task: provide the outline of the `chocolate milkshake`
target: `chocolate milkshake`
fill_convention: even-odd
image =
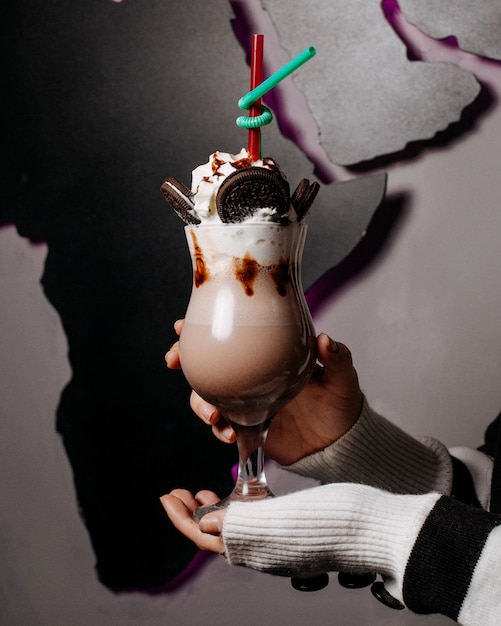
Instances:
[[[180,352],[184,374],[194,389],[208,401],[218,406],[226,417],[236,423],[247,425],[263,422],[299,391],[310,374],[314,359],[314,339],[311,321],[298,296],[300,287],[298,271],[306,227],[296,222],[283,225],[254,223],[242,225],[186,226],[187,239],[194,264],[194,285],[180,341]]]
[[[273,159],[252,161],[243,149],[238,155],[215,152],[207,163],[193,170],[191,190],[174,179],[167,179],[162,186],[163,194],[187,225],[185,231],[193,265],[193,288],[180,341],[181,364],[187,380],[203,398],[219,407],[226,418],[237,424],[250,426],[264,422],[297,393],[308,379],[315,362],[313,325],[305,302],[300,279],[300,262],[307,228],[303,219],[318,190],[318,184],[303,179],[291,197],[288,181]]]

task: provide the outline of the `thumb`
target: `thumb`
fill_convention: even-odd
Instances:
[[[317,348],[318,360],[322,366],[321,379],[321,384],[325,389],[329,389],[331,394],[331,406],[343,411],[344,418],[348,417],[352,420],[358,418],[363,404],[363,395],[359,385],[358,375],[353,365],[352,355],[348,347],[341,343],[333,341],[327,334],[320,334],[317,340]]]
[[[210,512],[202,517],[199,523],[199,527],[202,532],[209,534],[216,535],[220,535],[222,530],[224,517],[226,511],[225,509],[221,509]]]
[[[350,350],[343,344],[335,341],[326,334],[322,332],[317,339],[317,355],[319,361],[330,375],[341,374],[348,372],[353,375],[353,365],[352,356]]]

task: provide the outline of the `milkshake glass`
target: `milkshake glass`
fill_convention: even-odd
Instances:
[[[188,225],[185,230],[193,268],[193,287],[180,339],[180,354],[183,371],[189,383],[205,400],[217,406],[236,432],[239,457],[238,477],[233,492],[214,507],[221,509],[231,499],[245,500],[262,498],[272,495],[266,483],[263,451],[266,435],[272,419],[279,409],[296,395],[307,381],[315,365],[315,333],[301,284],[301,259],[307,227],[304,223],[295,221],[284,223],[248,221],[243,223],[220,223]],[[199,510],[198,519],[214,506]]]

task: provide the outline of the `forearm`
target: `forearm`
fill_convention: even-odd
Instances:
[[[228,562],[233,565],[241,564],[262,571],[285,576],[318,571],[347,571],[356,573],[377,572],[396,580],[397,587],[402,588],[405,567],[412,545],[407,539],[408,535],[416,537],[430,510],[439,498],[440,494],[428,494],[418,501],[415,496],[397,496],[365,485],[333,484],[326,485],[252,503],[232,503],[226,514],[223,529],[223,539]],[[409,515],[411,503],[414,507]]]
[[[223,530],[223,540],[228,561],[270,573],[286,575],[323,571],[375,572],[382,575],[389,592],[416,613],[441,613],[467,626],[501,624],[501,578],[498,573],[501,568],[501,530],[499,517],[463,504],[452,498],[438,494],[398,495],[360,485],[337,484],[324,486],[255,503],[233,503],[226,514]]]

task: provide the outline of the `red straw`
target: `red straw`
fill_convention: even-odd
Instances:
[[[264,35],[253,34],[251,44],[251,61],[250,84],[250,90],[254,89],[262,82],[263,68]],[[259,127],[248,130],[248,152],[250,157],[255,161],[259,160],[261,156],[261,129]],[[261,115],[261,97],[250,107],[249,116],[254,117]]]

